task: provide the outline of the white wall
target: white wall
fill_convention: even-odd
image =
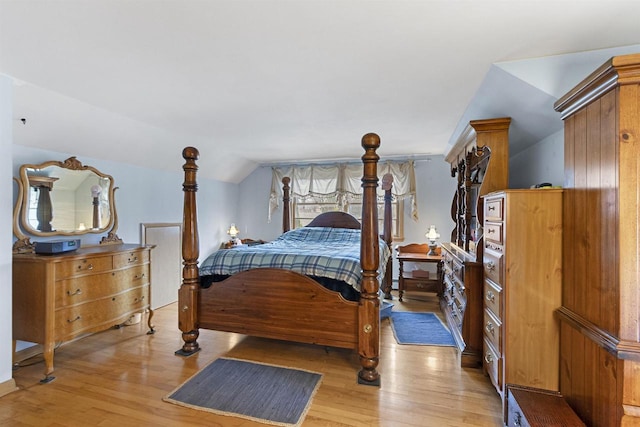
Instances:
[[[6,201],[0,204],[0,253],[0,392],[6,388],[2,385],[12,381],[12,278],[11,274],[12,251],[11,247],[12,243],[12,205],[7,202],[11,199],[12,185],[11,175],[12,131],[12,81],[5,76],[0,75],[0,151],[2,155],[0,161],[0,200]]]
[[[564,131],[562,130],[549,136],[522,152],[510,158],[509,163],[510,176],[509,181],[510,188],[528,188],[534,185],[547,182],[557,186],[562,186],[564,182]]]

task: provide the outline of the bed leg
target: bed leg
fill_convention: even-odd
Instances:
[[[192,355],[201,350],[200,349],[197,339],[199,335],[199,330],[194,330],[189,332],[183,333],[182,336],[184,343],[183,347],[175,352],[176,355],[187,357]]]
[[[360,360],[363,367],[358,374],[358,384],[368,385],[373,386],[381,386],[381,379],[376,367],[378,363],[377,357],[376,359],[368,359],[361,357]]]

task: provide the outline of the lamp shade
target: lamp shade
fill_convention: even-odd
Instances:
[[[232,223],[230,227],[227,231],[227,235],[228,234],[233,238],[235,239],[239,233],[239,231],[236,227],[234,223]]]
[[[440,234],[437,231],[435,227],[435,225],[431,225],[428,231],[425,235],[425,236],[430,242],[434,242],[438,239],[440,238]]]

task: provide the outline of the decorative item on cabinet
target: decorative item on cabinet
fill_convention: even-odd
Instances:
[[[559,324],[553,313],[561,304],[562,266],[562,190],[552,189],[507,190],[491,193],[484,197],[484,320],[484,368],[502,399],[506,417],[506,384],[535,387],[558,392],[559,388]]]
[[[461,365],[478,367],[482,366],[483,344],[483,280],[482,259],[483,217],[484,213],[481,196],[494,191],[508,188],[508,151],[509,143],[508,132],[511,119],[506,117],[483,120],[474,120],[470,122],[444,159],[451,165],[451,176],[457,179],[457,187],[452,201],[451,216],[454,223],[454,228],[451,234],[451,242],[442,244],[444,261],[443,288],[443,297],[440,304],[450,329],[462,354]]]

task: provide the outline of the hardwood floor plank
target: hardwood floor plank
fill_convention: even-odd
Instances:
[[[156,310],[154,317],[157,333],[147,336],[145,322],[88,336],[57,348],[55,356],[55,381],[40,385],[44,369],[41,355],[21,362],[13,374],[19,390],[0,398],[0,425],[13,427],[54,426],[219,426],[244,427],[265,425],[243,419],[212,414],[163,402],[162,398],[219,356],[232,357],[321,372],[323,379],[303,425],[315,427],[370,426],[502,426],[500,399],[481,369],[460,368],[460,355],[451,347],[397,345],[388,320],[381,321],[381,352],[379,370],[382,376],[381,388],[358,385],[355,379],[359,365],[357,353],[349,350],[271,340],[213,331],[202,330],[199,339],[202,350],[191,357],[183,358],[173,354],[182,344],[177,324],[177,306],[172,304]],[[440,312],[436,300],[422,295],[414,298],[409,291],[403,304],[394,300],[394,310],[425,311]]]

